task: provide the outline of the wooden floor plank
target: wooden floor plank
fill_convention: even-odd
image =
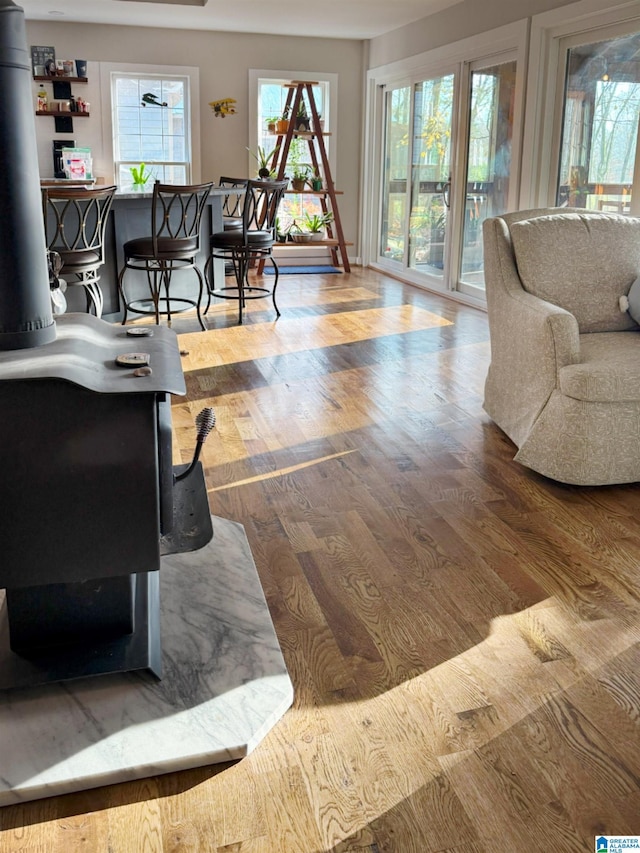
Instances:
[[[358,267],[343,276],[288,276],[281,286],[281,318],[276,322],[270,304],[251,303],[241,328],[234,305],[213,305],[203,333],[194,317],[176,317],[188,397],[172,401],[175,461],[189,461],[195,441],[194,418],[205,405],[215,408],[216,426],[201,454],[212,512],[243,524],[295,690],[294,705],[248,757],[235,762],[0,809],[0,853],[471,853],[593,850],[595,834],[640,833],[640,489],[634,484],[601,488],[563,487],[514,463],[515,448],[482,411],[483,386],[491,351],[485,313]]]

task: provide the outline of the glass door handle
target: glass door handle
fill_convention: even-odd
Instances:
[[[442,186],[442,195],[444,203],[447,208],[450,208],[450,201],[451,179],[450,175],[448,179]]]

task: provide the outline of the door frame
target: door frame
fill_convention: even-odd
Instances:
[[[522,20],[406,59],[370,69],[367,73],[364,134],[365,133],[361,232],[362,238],[363,264],[426,289],[446,294],[465,302],[476,305],[484,305],[484,294],[478,295],[464,293],[458,290],[459,266],[460,262],[455,240],[450,235],[445,250],[448,255],[448,272],[441,285],[426,283],[424,275],[404,266],[401,275],[379,263],[377,254],[380,225],[382,178],[382,150],[384,123],[384,87],[401,84],[412,85],[420,80],[456,72],[455,96],[458,107],[453,111],[452,176],[456,181],[452,198],[452,219],[454,226],[449,235],[459,230],[462,220],[460,201],[455,199],[462,191],[464,150],[460,148],[465,143],[459,130],[463,116],[460,93],[460,88],[467,64],[480,60],[490,63],[492,57],[514,52],[518,67],[519,82],[517,95],[516,114],[519,118],[520,127],[514,127],[514,146],[520,155],[526,55],[529,28],[527,20]],[[453,217],[460,218],[457,226]]]

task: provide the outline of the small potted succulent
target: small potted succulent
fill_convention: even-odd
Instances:
[[[325,239],[326,233],[326,228],[333,220],[333,215],[330,211],[322,214],[317,214],[310,215],[308,211],[304,211],[304,231],[309,234],[311,242]]]
[[[288,130],[289,124],[288,116],[290,108],[287,106],[285,106],[282,116],[276,123],[276,132],[279,134],[286,134]]]
[[[291,178],[291,184],[294,191],[302,192],[306,185],[309,173],[309,166],[305,164],[294,163]]]
[[[309,132],[311,124],[310,119],[307,113],[305,104],[301,102],[298,109],[295,124],[295,130],[298,132]]]
[[[285,228],[280,218],[276,216],[275,221],[275,232],[276,242],[281,243],[287,243],[289,231],[291,226]]]
[[[261,146],[258,146],[256,153],[247,147],[247,149],[253,157],[258,162],[258,176],[263,179],[271,178],[273,173],[272,174],[271,164],[274,160],[280,148],[279,144],[275,148],[268,151]]]

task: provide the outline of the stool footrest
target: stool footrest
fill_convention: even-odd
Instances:
[[[253,299],[264,298],[272,295],[271,289],[251,286],[253,287],[243,287],[242,293],[244,299]],[[214,297],[230,299],[239,299],[239,288],[231,286],[220,288],[210,291],[210,296]],[[232,293],[228,293],[224,291],[232,291]]]
[[[168,299],[161,297],[158,303],[165,306],[165,310],[160,310],[160,313],[167,314],[166,308],[169,308],[171,314],[176,313],[181,313],[198,307],[197,301],[189,299],[176,297],[172,297]],[[152,299],[139,299],[127,304],[127,310],[135,313],[147,315],[156,315],[155,307]]]

